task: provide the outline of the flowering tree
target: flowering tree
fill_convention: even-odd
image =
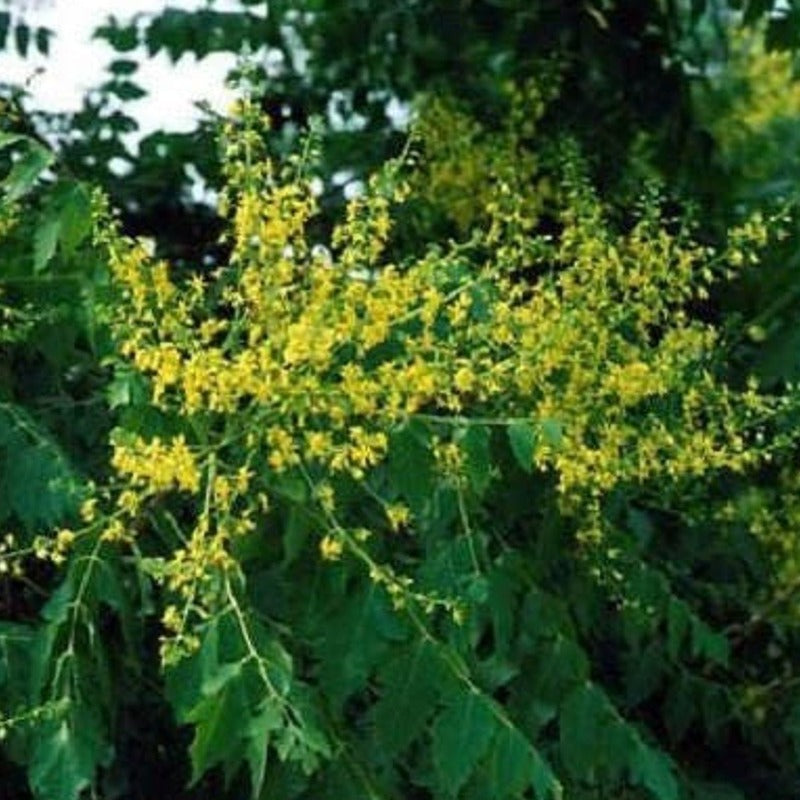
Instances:
[[[13,594],[0,630],[5,753],[27,773],[12,779],[45,800],[73,800],[85,792],[142,797],[161,774],[188,796],[315,797],[705,797],[709,792],[768,791],[781,798],[795,779],[795,685],[791,664],[797,548],[793,537],[795,394],[768,395],[752,380],[737,388],[725,376],[731,334],[701,311],[717,284],[753,269],[786,222],[757,214],[729,232],[720,249],[699,242],[692,223],[666,217],[657,188],[647,190],[631,223],[620,224],[592,188],[575,144],[548,151],[536,126],[554,92],[533,81],[507,89],[504,127],[489,132],[445,98],[426,103],[405,152],[376,172],[330,232],[316,225],[319,137],[311,132],[298,156],[276,161],[268,152],[269,124],[252,98],[241,101],[221,131],[226,262],[183,275],[123,233],[101,194],[89,202],[93,240],[73,234],[63,211],[51,257],[87,247],[102,274],[91,307],[104,340],[114,418],[108,466],[89,481],[66,470],[47,483],[65,503],[50,520],[34,516],[5,537],[0,561]],[[11,204],[7,224],[10,243],[26,229]],[[9,305],[10,330],[26,336],[24,313]],[[754,635],[769,637],[768,659],[750,651]],[[46,587],[44,602],[23,592],[32,580]],[[742,772],[732,771],[723,757],[734,749]]]

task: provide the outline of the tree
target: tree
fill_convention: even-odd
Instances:
[[[0,442],[3,596],[0,606],[0,773],[12,796],[75,800],[83,795],[288,798],[794,797],[798,783],[796,391],[783,383],[785,363],[762,384],[748,374],[769,355],[752,314],[775,318],[746,288],[764,283],[767,298],[786,286],[759,278],[791,246],[793,219],[777,199],[757,208],[758,181],[725,164],[727,119],[744,119],[759,93],[714,84],[715,108],[690,74],[705,58],[727,66],[718,29],[728,10],[717,4],[493,2],[341,3],[310,2],[228,13],[167,11],[133,27],[111,21],[99,33],[121,51],[99,96],[74,119],[88,137],[53,154],[30,133],[43,116],[11,118],[0,144],[4,160]],[[110,181],[107,160],[125,154],[119,138],[100,142],[102,124],[121,132],[135,123],[109,101],[135,96],[136,46],[172,54],[238,48],[244,39],[282,52],[283,68],[271,75],[243,66],[241,104],[189,137],[156,136],[145,142],[128,182]],[[220,214],[185,206],[176,188],[185,163],[194,163],[220,191]],[[771,45],[789,44],[793,12],[753,2],[744,11],[750,25],[765,19]],[[416,107],[411,136],[386,108]],[[155,251],[129,234],[156,235]]]

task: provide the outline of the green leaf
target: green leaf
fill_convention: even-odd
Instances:
[[[266,670],[271,684],[279,696],[284,697],[289,694],[292,684],[294,667],[291,656],[279,641],[269,636],[269,639],[258,642],[258,650],[267,663]]]
[[[302,478],[289,474],[277,476],[275,483],[281,494],[293,503],[301,505],[308,499],[308,486]]]
[[[381,694],[372,711],[375,735],[385,753],[392,757],[403,750],[422,733],[433,710],[439,691],[434,677],[440,669],[440,663],[431,644],[425,640],[418,640],[411,649],[407,644],[400,655],[391,659],[379,675]]]
[[[560,783],[549,766],[528,740],[516,727],[503,725],[495,736],[489,758],[489,773],[493,787],[492,798],[519,797],[524,795],[528,788],[532,787],[538,800],[559,796],[561,792]]]
[[[636,706],[654,694],[660,686],[664,676],[665,666],[664,648],[661,640],[653,640],[642,651],[635,651],[631,658],[627,672],[628,676],[626,684],[626,701],[629,706]]]
[[[587,683],[575,689],[568,697],[562,707],[559,722],[561,755],[565,765],[571,774],[578,779],[591,779],[596,767],[601,760],[604,729],[608,723],[608,709],[604,698],[591,684]]]
[[[729,643],[725,635],[717,632],[712,629],[701,620],[696,617],[692,619],[691,633],[692,651],[695,656],[701,657],[724,667],[728,667],[730,656],[730,648]]]
[[[12,133],[0,132],[0,150],[10,147],[21,142],[31,142],[32,140],[28,137],[22,134],[16,134]]]
[[[498,733],[493,743],[489,759],[489,765],[496,791],[497,797],[514,796],[522,795],[530,786],[532,778],[531,762],[529,757],[530,745],[523,735],[514,727],[504,727]]]
[[[8,710],[18,708],[28,702],[30,697],[30,678],[32,670],[31,660],[35,641],[35,630],[32,626],[0,621],[0,707]]]
[[[557,420],[548,418],[542,420],[540,424],[542,433],[543,440],[554,449],[558,449],[561,445],[563,440],[563,426],[561,422]]]
[[[185,720],[195,724],[194,738],[190,747],[192,770],[191,785],[195,785],[202,775],[215,765],[224,762],[235,762],[242,759],[243,749],[240,738],[236,733],[248,715],[247,698],[242,685],[242,662],[218,669],[207,686],[209,693],[186,716]]]
[[[35,747],[29,763],[29,776],[30,784],[38,800],[77,800],[82,791],[91,785],[98,767],[108,764],[113,752],[106,741],[99,720],[84,703],[72,706],[66,717],[46,724],[40,728],[35,739]]]
[[[663,715],[666,728],[672,742],[677,743],[683,739],[698,712],[697,699],[690,680],[685,677],[680,671],[665,696]]]
[[[506,563],[498,563],[491,571],[488,576],[488,607],[490,611],[496,654],[508,657],[518,620],[517,612],[522,587],[518,577],[515,573],[512,560],[508,559]]]
[[[139,43],[139,37],[137,25],[133,24],[122,26],[112,17],[108,23],[95,29],[93,38],[105,39],[117,52],[128,52],[136,49]]]
[[[246,743],[244,757],[249,769],[251,784],[251,791],[253,800],[259,797],[264,783],[266,768],[268,748],[271,734],[282,726],[283,719],[280,707],[269,701],[265,701],[251,718],[244,731],[244,736]]]
[[[86,186],[78,181],[60,182],[54,191],[53,201],[58,210],[60,223],[60,234],[59,241],[66,254],[71,254],[86,239],[91,230],[92,224],[90,195]]]
[[[24,58],[27,56],[31,35],[30,27],[26,24],[21,22],[14,27],[14,35],[15,43],[18,54]]]
[[[597,785],[603,775],[615,776],[625,766],[634,782],[645,787],[659,800],[677,800],[677,785],[669,758],[662,752],[644,742],[636,729],[620,717],[604,692],[590,682],[575,689],[563,704],[560,720],[561,754],[567,768],[575,778]]]
[[[24,527],[32,530],[37,527],[55,525],[77,511],[81,493],[78,477],[62,452],[45,430],[20,407],[0,404],[0,524],[14,515]]]
[[[212,619],[200,632],[200,647],[196,652],[172,665],[165,671],[165,693],[179,722],[183,723],[188,721],[188,717],[205,696],[210,694],[206,689],[207,683],[213,676],[218,668],[219,662],[218,629],[219,619]]]
[[[98,606],[106,606],[114,611],[117,617],[124,640],[118,644],[128,646],[130,655],[134,655],[141,644],[141,634],[139,608],[134,607],[134,602],[126,568],[117,551],[103,553],[103,558],[97,561],[92,571],[92,579],[85,592],[85,597]]]
[[[297,504],[291,504],[288,510],[282,539],[284,555],[283,565],[288,566],[295,562],[303,550],[311,530],[311,516]]]
[[[388,463],[389,477],[392,484],[406,501],[415,514],[421,514],[433,492],[434,476],[434,460],[429,444],[429,433],[425,426],[417,422],[411,422],[391,434]]]
[[[35,39],[36,49],[40,54],[45,56],[49,54],[50,42],[53,32],[49,29],[45,27],[38,27],[36,30]]]
[[[6,48],[11,21],[11,16],[8,11],[0,12],[0,49],[4,49]]]
[[[192,784],[216,764],[223,764],[227,784],[237,772],[243,761],[247,761],[255,796],[263,782],[267,748],[271,734],[277,731],[285,737],[282,702],[274,693],[287,698],[293,688],[291,656],[278,641],[254,619],[247,619],[248,635],[264,664],[258,666],[244,647],[238,621],[229,614],[212,619],[204,628],[199,651],[170,668],[167,674],[167,694],[179,720],[195,724],[195,735],[190,750],[192,765]],[[265,698],[265,678],[269,682],[270,696]],[[296,735],[308,736],[308,731],[297,728]],[[294,707],[293,698],[286,700]]]
[[[534,428],[531,424],[524,422],[515,422],[507,427],[507,434],[512,452],[517,462],[522,469],[530,474],[533,470],[533,458],[535,450],[536,437]]]
[[[459,692],[453,703],[437,717],[432,730],[432,752],[435,768],[441,784],[449,795],[455,797],[469,778],[488,749],[498,724],[490,705],[490,701],[476,692]]]
[[[50,261],[55,254],[61,230],[61,218],[51,210],[45,213],[38,223],[34,233],[34,272],[38,274],[44,271]]]
[[[342,704],[352,694],[362,687],[370,674],[383,660],[389,644],[389,638],[381,633],[392,633],[386,626],[386,622],[397,625],[396,617],[386,609],[387,602],[384,593],[372,583],[359,591],[355,591],[340,608],[333,610],[321,620],[319,649],[320,655],[319,681],[321,686],[333,705]]]
[[[293,692],[291,700],[292,712],[298,723],[297,725],[285,726],[275,733],[275,748],[281,761],[293,761],[298,763],[301,770],[306,774],[310,774],[318,768],[321,759],[331,757],[331,745],[325,733],[319,706],[319,698],[306,686],[298,684]]]
[[[49,167],[54,161],[54,156],[52,152],[41,145],[30,140],[28,150],[13,166],[3,183],[6,193],[6,198],[10,203],[24,196],[33,186],[43,171]]]
[[[118,76],[130,76],[138,70],[138,62],[128,59],[116,59],[110,63],[108,68],[111,73]]]
[[[670,597],[667,613],[667,647],[670,658],[674,661],[678,659],[682,643],[689,627],[690,617],[686,604],[682,601],[674,597]]]
[[[129,80],[113,80],[103,85],[102,89],[124,101],[131,101],[140,99],[146,96],[147,92],[140,86],[134,82]]]
[[[669,758],[662,752],[640,741],[633,751],[630,767],[632,780],[636,783],[645,787],[659,800],[678,800],[678,786]]]
[[[477,425],[469,425],[460,437],[460,445],[465,455],[465,471],[474,492],[479,496],[485,493],[492,479],[491,467],[492,463],[490,448],[490,434],[486,427]]]
[[[569,636],[557,635],[541,643],[536,649],[524,670],[526,697],[530,698],[525,719],[526,728],[535,732],[548,723],[554,718],[561,704],[570,692],[588,679],[589,669],[587,658],[579,646]]]
[[[142,376],[137,372],[122,364],[115,365],[114,376],[105,388],[105,396],[111,410],[122,407],[142,405],[146,400],[147,396],[146,385]]]

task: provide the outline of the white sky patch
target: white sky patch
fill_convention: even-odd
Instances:
[[[111,77],[104,69],[116,58],[140,58],[140,68],[131,78],[149,93],[146,97],[125,104],[126,111],[136,118],[141,127],[140,136],[160,129],[176,132],[192,130],[199,116],[195,103],[204,100],[216,111],[223,111],[233,99],[233,92],[225,86],[225,75],[235,65],[236,57],[230,53],[213,53],[198,61],[193,54],[186,54],[174,66],[164,51],[149,59],[144,52],[118,53],[105,41],[92,39],[92,32],[112,15],[125,23],[133,14],[158,12],[167,7],[194,10],[210,7],[222,11],[243,9],[235,0],[217,0],[211,3],[200,0],[38,0],[38,2],[18,3],[11,10],[22,7],[26,22],[35,27],[44,26],[53,30],[49,56],[40,56],[32,45],[27,59],[22,59],[16,53],[11,36],[6,50],[0,53],[0,80],[9,83],[28,84],[34,108],[56,112],[78,111],[86,93]]]

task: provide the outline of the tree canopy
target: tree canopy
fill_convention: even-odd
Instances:
[[[334,0],[240,0],[221,9],[213,2],[98,21],[96,34],[116,51],[77,114],[36,109],[25,87],[3,85],[0,146],[0,795],[18,800],[190,798],[443,800],[653,798],[657,800],[790,800],[800,792],[800,488],[797,471],[800,361],[797,186],[800,92],[794,78],[800,11],[794,0]],[[207,108],[194,132],[153,132],[131,150],[141,63],[160,54],[235,53],[238,100],[224,115]],[[7,2],[0,16],[0,48],[47,54],[53,36],[25,6]],[[203,203],[190,188],[199,181],[210,191]]]

